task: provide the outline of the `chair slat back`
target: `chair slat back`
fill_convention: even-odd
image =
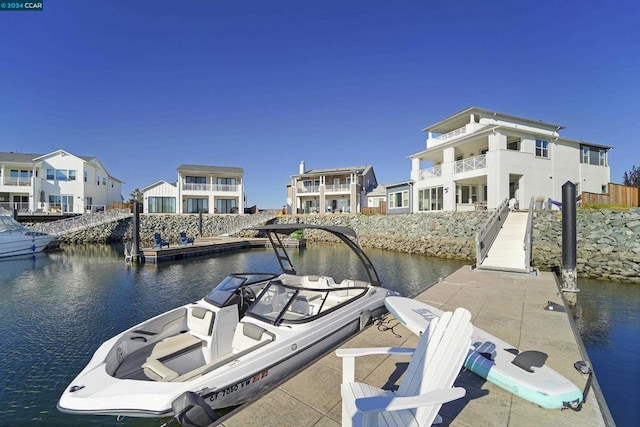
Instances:
[[[471,343],[472,326],[470,321],[471,315],[466,309],[458,308],[454,313],[444,312],[441,318],[432,320],[427,331],[423,334],[396,394],[400,396],[413,396],[433,390],[452,387],[466,357]],[[417,425],[424,425],[435,418],[441,405],[419,408],[415,410]]]

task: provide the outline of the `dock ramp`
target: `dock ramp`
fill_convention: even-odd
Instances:
[[[527,211],[510,211],[504,208],[496,212],[495,218],[483,229],[485,233],[478,232],[477,243],[477,269],[527,273],[531,273],[531,237],[533,212],[531,208]]]

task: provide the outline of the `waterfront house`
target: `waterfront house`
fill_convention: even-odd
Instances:
[[[178,178],[175,184],[162,180],[141,189],[143,196],[143,210],[147,213],[216,213],[220,214],[239,213],[244,213],[244,202],[243,169],[238,167],[232,167],[193,165],[183,164],[177,168]]]
[[[305,162],[301,161],[298,174],[291,176],[291,183],[287,187],[288,213],[360,213],[362,207],[367,207],[367,195],[378,186],[373,167],[369,165],[365,166],[323,169],[306,170]]]
[[[20,212],[59,214],[82,213],[103,210],[123,201],[121,191],[122,181],[110,175],[97,157],[77,156],[64,150],[60,149],[46,154],[39,154],[0,152],[0,206],[10,210],[16,208]]]
[[[560,135],[563,126],[501,113],[475,107],[470,107],[425,128],[428,135],[425,149],[409,156],[412,162],[411,177],[413,184],[412,212],[494,209],[505,199],[513,199],[520,208],[528,208],[532,196],[538,200],[561,200],[562,185],[568,181],[575,182],[578,192],[606,192],[610,176],[608,157],[609,146],[566,138]]]

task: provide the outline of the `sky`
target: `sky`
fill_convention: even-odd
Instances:
[[[44,0],[42,12],[0,12],[0,151],[48,153],[61,148],[75,155],[98,157],[110,175],[123,181],[123,197],[128,200],[132,191],[162,180],[175,183],[180,164],[243,167],[247,207],[280,208],[286,204],[286,187],[304,159],[308,169],[373,165],[378,183],[394,183],[410,179],[411,162],[407,157],[425,148],[426,133],[420,130],[468,107],[473,106],[566,126],[560,136],[614,147],[609,156],[612,182],[621,183],[624,172],[640,164],[640,152],[634,136],[640,120],[640,3],[636,1],[456,1],[308,0],[304,1],[156,0]]]

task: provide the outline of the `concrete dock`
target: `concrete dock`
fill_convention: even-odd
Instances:
[[[548,354],[547,364],[583,390],[588,379],[574,369],[573,362],[586,359],[580,341],[574,333],[568,312],[544,310],[548,302],[564,305],[553,273],[524,274],[473,270],[466,265],[415,297],[445,311],[464,306],[472,313],[474,325],[512,344],[522,350],[539,350]],[[314,426],[318,427],[339,426],[341,417],[341,399],[339,390],[342,372],[341,360],[331,352],[255,402],[241,406],[221,419],[221,425],[228,427],[265,426],[292,427]],[[590,388],[581,411],[543,409],[509,393],[468,371],[463,370],[455,383],[467,390],[466,397],[442,406],[440,413],[446,426],[525,426],[542,425],[565,426],[605,426],[608,410],[603,400]],[[389,389],[397,385],[409,360],[390,356],[377,355],[356,359],[356,380]],[[393,326],[392,331],[372,325],[345,343],[341,347],[417,346],[418,338],[389,316],[385,326]]]

